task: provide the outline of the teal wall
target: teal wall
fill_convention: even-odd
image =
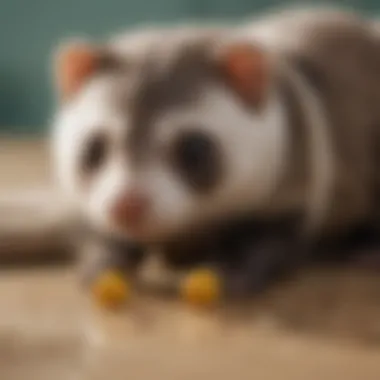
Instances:
[[[52,49],[61,38],[74,35],[101,35],[143,22],[155,21],[160,22],[171,21],[191,18],[232,17],[243,15],[278,3],[282,0],[148,0],[79,0],[0,0],[0,132],[43,132],[48,124],[52,102],[51,80],[49,74],[49,61]],[[380,6],[380,0],[372,0],[372,3],[358,0],[340,1],[367,10],[376,10],[376,6]]]

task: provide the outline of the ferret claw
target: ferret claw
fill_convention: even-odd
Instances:
[[[218,302],[221,296],[222,288],[221,280],[218,274],[214,271],[210,269],[202,268],[190,272],[184,279],[180,286],[180,293],[185,302],[191,305],[200,307],[211,306]]]
[[[129,299],[131,294],[131,291],[129,283],[125,277],[121,273],[114,271],[108,271],[100,275],[94,282],[92,286],[92,293],[94,297],[96,302],[102,307],[108,309],[117,309],[124,305]]]

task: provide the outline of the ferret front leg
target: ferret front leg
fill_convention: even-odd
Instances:
[[[180,285],[180,293],[183,299],[188,303],[199,306],[209,306],[214,304],[223,300],[229,301],[236,301],[250,298],[263,292],[280,279],[282,275],[294,269],[300,261],[297,256],[301,256],[300,247],[292,246],[286,247],[283,241],[279,240],[262,241],[254,244],[245,246],[243,252],[230,252],[240,255],[239,260],[232,263],[216,259],[212,262],[196,267],[189,271]]]
[[[257,242],[255,242],[244,247],[244,251],[239,264],[232,268],[224,268],[225,286],[225,291],[226,297],[234,299],[249,298],[264,292],[278,281],[285,275],[289,274],[302,264],[309,254],[310,248],[303,244],[294,242],[290,242],[280,238],[273,237]]]
[[[308,260],[312,251],[310,245],[288,230],[277,231],[269,229],[263,234],[261,229],[252,231],[224,236],[221,240],[219,247],[208,262],[204,262],[190,270],[180,286],[180,292],[183,298],[189,303],[203,306],[212,304],[221,300],[233,301],[250,298],[263,292],[277,281],[285,274],[289,273]]]
[[[180,272],[180,280],[175,285],[175,289],[178,293],[179,297],[185,302],[194,306],[203,307],[214,305],[219,301],[222,293],[223,281],[219,267],[220,262],[215,258],[219,258],[219,233],[213,233],[182,240],[163,246],[161,250],[164,263],[169,269]]]
[[[144,257],[144,248],[134,244],[123,242],[116,242],[110,239],[97,237],[90,237],[84,243],[80,253],[80,276],[85,288],[89,290],[96,301],[105,308],[115,308],[121,306],[130,298],[133,279]]]
[[[224,291],[227,298],[236,299],[250,297],[260,294],[266,290],[285,275],[289,274],[297,268],[305,264],[311,259],[314,252],[314,246],[312,238],[304,234],[303,223],[304,219],[302,213],[294,213],[269,221],[249,221],[230,227],[230,232],[221,235],[222,263],[221,269],[225,282]]]

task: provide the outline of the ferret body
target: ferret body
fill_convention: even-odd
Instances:
[[[98,243],[99,256],[90,255],[103,270],[106,265],[134,268],[146,246],[181,247],[194,243],[189,255],[201,252],[202,261],[217,267],[225,276],[226,287],[249,291],[259,288],[293,257],[305,257],[305,241],[308,248],[325,236],[343,235],[360,226],[377,223],[379,197],[378,150],[380,125],[380,41],[368,21],[351,14],[333,11],[312,17],[306,13],[288,13],[240,27],[194,29],[172,40],[148,33],[131,55],[120,46],[132,46],[120,40],[103,49],[87,50],[87,70],[72,69],[69,60],[64,90],[65,101],[54,119],[53,148],[57,164],[57,174],[63,189],[78,205],[99,240],[101,231],[108,241],[134,242],[130,248],[124,243],[110,249],[108,245]],[[261,232],[257,227],[257,220],[272,226]],[[96,62],[113,62],[104,67]]]
[[[305,123],[310,139],[305,136],[309,151],[303,159],[310,159],[309,173],[313,171],[313,160],[317,163],[314,167],[316,176],[313,186],[321,193],[315,197],[318,209],[323,209],[324,216],[320,222],[325,231],[335,232],[366,220],[372,220],[378,216],[378,162],[379,114],[377,105],[380,99],[378,90],[379,40],[377,33],[372,24],[352,13],[321,10],[314,15],[302,10],[297,13],[285,12],[266,24],[254,26],[248,31],[268,42],[268,47],[286,58],[296,76],[291,74],[293,87],[298,93],[299,103],[308,115]],[[311,188],[308,197],[314,193]],[[315,154],[313,158],[313,144],[315,148]]]

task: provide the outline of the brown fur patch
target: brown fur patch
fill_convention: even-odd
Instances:
[[[71,44],[73,45],[66,46],[60,53],[57,60],[57,66],[56,71],[58,87],[62,98],[66,99],[73,95],[82,85],[85,81],[97,71],[99,58],[97,52],[92,47],[82,44]]]
[[[380,120],[380,39],[374,38],[364,22],[358,21],[346,23],[327,23],[310,30],[305,47],[296,54],[313,69],[314,75],[309,81],[315,88],[315,80],[318,72],[318,84],[316,88],[325,108],[330,124],[330,132],[335,150],[336,166],[336,183],[333,207],[329,219],[329,224],[335,227],[354,224],[372,216],[378,202],[376,195],[380,189],[374,186],[378,173],[376,157],[376,147],[379,136]],[[306,72],[306,77],[311,77]]]
[[[265,100],[269,84],[270,69],[267,54],[258,48],[247,44],[235,44],[227,49],[221,62],[222,70],[226,76],[227,82],[242,98],[245,102],[259,110]]]
[[[361,224],[379,218],[379,202],[380,178],[378,169],[379,157],[380,107],[380,39],[375,36],[366,21],[351,16],[337,20],[322,20],[308,25],[296,36],[297,44],[291,47],[283,46],[278,49],[279,59],[289,60],[293,66],[302,76],[310,88],[318,97],[322,104],[327,117],[329,138],[332,144],[335,162],[335,174],[332,203],[325,221],[324,231],[330,233],[342,232]],[[300,133],[302,129],[298,128],[292,151],[294,155],[294,147],[303,145],[304,137]],[[291,104],[290,97],[286,95],[287,108],[300,113]],[[300,170],[301,163],[294,163],[293,172]],[[300,154],[300,159],[307,157],[307,152]],[[292,121],[291,128],[298,122]]]
[[[59,93],[62,99],[65,100],[74,95],[83,85],[90,78],[101,71],[112,69],[114,69],[119,66],[118,59],[111,54],[98,48],[82,43],[71,43],[64,47],[58,52],[56,60],[56,80]]]

